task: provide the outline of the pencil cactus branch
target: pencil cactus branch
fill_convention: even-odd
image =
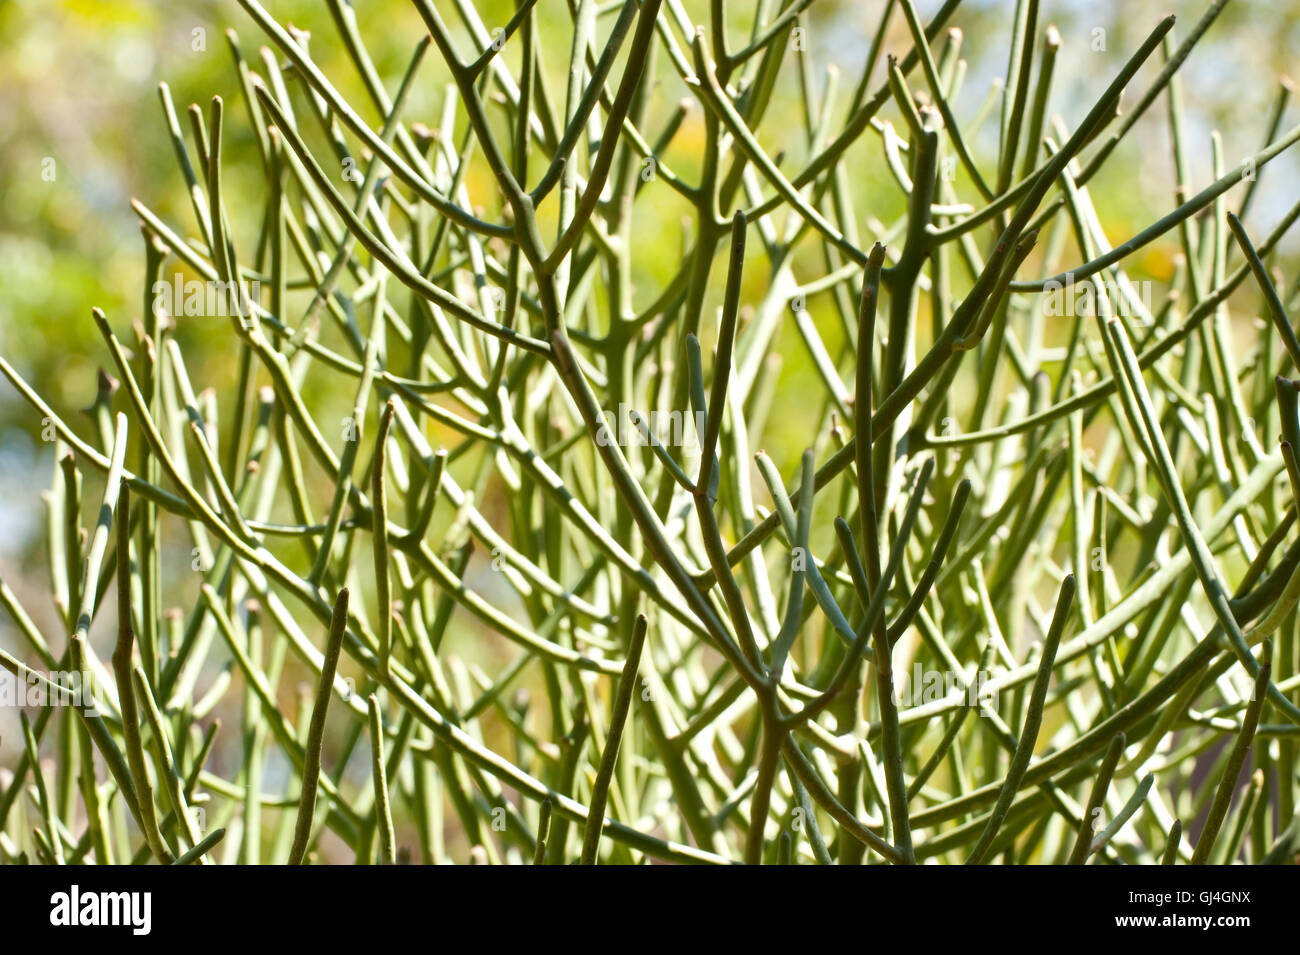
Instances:
[[[1135,48],[1098,53],[1081,106],[1065,99],[1062,71],[1078,40],[1047,22],[1048,4],[1020,0],[998,37],[969,32],[958,0],[924,23],[913,0],[887,2],[855,83],[828,69],[805,41],[831,21],[809,0],[739,7],[663,0],[512,5],[495,25],[470,0],[406,8],[420,35],[388,37],[339,0],[311,35],[255,0],[239,0],[227,42],[235,94],[180,111],[165,83],[158,101],[189,224],[175,224],[155,194],[131,203],[145,241],[141,308],[92,310],[106,365],[88,415],[75,416],[11,353],[0,369],[56,456],[46,515],[53,630],[25,603],[33,589],[0,583],[0,602],[20,641],[0,662],[25,687],[71,696],[79,672],[97,689],[64,724],[46,710],[28,719],[0,799],[0,855],[50,862],[383,862],[794,864],[1267,862],[1293,855],[1298,774],[1300,343],[1287,237],[1300,211],[1273,163],[1300,140],[1284,82],[1242,169],[1227,166],[1224,138],[1209,139],[1210,183],[1196,188],[1179,81],[1227,4],[1216,0],[1178,42],[1172,17],[1146,20]],[[1096,202],[1131,137],[1168,122],[1170,175]],[[1001,92],[972,123],[959,100],[973,53],[997,57]],[[1170,209],[1112,243],[1112,207]],[[95,624],[114,601],[118,619],[108,668]],[[1153,78],[1124,112],[1120,95],[1145,70]],[[189,283],[218,295],[200,306],[181,290]],[[51,772],[41,754],[76,739]],[[245,57],[250,26],[269,46]]]

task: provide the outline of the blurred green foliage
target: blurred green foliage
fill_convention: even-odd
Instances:
[[[57,408],[84,407],[93,397],[101,350],[88,316],[94,304],[119,321],[141,313],[143,244],[129,200],[136,195],[183,234],[193,234],[192,214],[166,133],[156,87],[167,81],[179,111],[220,94],[229,105],[225,169],[232,209],[249,209],[232,224],[241,247],[255,246],[264,187],[225,32],[233,28],[255,64],[262,38],[235,3],[220,0],[11,0],[0,9],[0,193],[0,349]],[[1210,129],[1220,129],[1229,149],[1244,154],[1257,148],[1293,39],[1300,43],[1300,3],[1231,3],[1204,44],[1180,73],[1194,134],[1207,146]],[[1096,93],[1098,30],[1108,51],[1124,51],[1145,34],[1155,13],[1133,3],[1071,3],[1045,3],[1041,22],[1057,24],[1064,38],[1051,108],[1071,121]],[[1156,106],[1092,185],[1099,211],[1116,242],[1174,205],[1173,177],[1162,105]],[[806,13],[809,58],[835,76],[841,113],[846,110],[885,0],[817,0]],[[969,71],[957,106],[963,122],[976,114],[1006,70],[1004,37],[1012,0],[967,0],[956,15]],[[355,0],[362,35],[386,82],[394,84],[423,28],[411,4],[403,0]],[[680,218],[690,210],[669,190],[663,202],[637,204],[638,231],[663,236],[637,256],[638,306],[652,300],[681,263]],[[325,4],[312,0],[276,0],[267,5],[277,17],[320,38],[311,47],[323,70],[352,102],[371,105],[345,54]],[[902,212],[901,198],[884,166],[878,137],[868,135],[847,154],[855,191],[872,218],[887,223]],[[0,391],[0,447],[10,478],[31,458],[36,422],[5,388]],[[562,97],[571,17],[566,0],[545,0],[541,5],[551,96]],[[448,79],[437,57],[428,57],[406,115],[434,126],[444,104]],[[1253,211],[1262,225],[1271,224],[1296,161],[1285,155],[1266,177]],[[666,160],[689,179],[695,169],[699,114],[689,117]],[[653,129],[686,93],[676,75],[661,61],[656,77]],[[782,124],[770,122],[762,137],[765,148],[797,169],[807,152],[802,129],[788,129],[789,144],[774,142]],[[195,373],[220,392],[233,378],[233,364],[214,346]],[[1171,240],[1153,244],[1140,262],[1157,282],[1170,276],[1177,248]],[[778,96],[825,95],[826,73],[781,85]],[[792,330],[783,374],[793,378],[814,373]],[[511,0],[478,4],[486,26],[506,22],[515,6]],[[223,341],[222,330],[193,323],[177,331],[184,346],[193,338]],[[1189,30],[1207,4],[1178,0],[1179,30]],[[903,18],[894,11],[884,50],[907,48]],[[496,204],[486,171],[468,184],[475,201]],[[1196,188],[1210,180],[1208,147],[1192,156]],[[975,149],[987,157],[996,149],[996,109]],[[733,31],[744,34],[753,10],[736,8]],[[684,4],[698,22],[708,20],[705,3]],[[746,283],[764,282],[764,270],[749,269]],[[938,0],[917,4],[927,17],[939,6]]]

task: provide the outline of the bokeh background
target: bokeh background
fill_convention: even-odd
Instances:
[[[142,243],[129,200],[134,195],[181,226],[189,223],[188,202],[163,125],[156,85],[166,80],[179,110],[219,93],[233,106],[227,152],[231,193],[260,188],[248,156],[252,147],[223,31],[234,28],[251,60],[264,40],[235,0],[6,0],[0,4],[0,287],[0,351],[60,408],[89,404],[101,351],[88,316],[93,304],[117,318],[141,306]],[[1209,131],[1221,131],[1230,161],[1258,149],[1278,82],[1300,42],[1300,4],[1289,0],[1235,0],[1181,72],[1193,139],[1193,167],[1200,186],[1209,181]],[[1184,33],[1201,14],[1206,2],[1044,2],[1042,22],[1056,24],[1063,39],[1051,107],[1071,119],[1099,92],[1114,57],[1131,50],[1164,12],[1175,12]],[[1162,103],[1157,103],[1091,189],[1113,238],[1119,239],[1172,207],[1173,175]],[[29,547],[37,511],[30,500],[30,474],[42,465],[32,417],[5,384],[0,392],[0,560],[14,561]],[[817,0],[806,13],[813,61],[840,69],[843,101],[856,80],[885,0]],[[1013,0],[966,0],[953,21],[963,29],[968,76],[959,99],[959,118],[973,116],[1005,70]],[[422,27],[407,0],[353,0],[363,34],[392,88]],[[267,6],[278,18],[314,32],[313,54],[340,88],[350,92],[356,85],[323,3],[312,0],[276,0]],[[879,184],[879,219],[897,213],[900,202],[873,139],[854,171],[868,207]],[[1255,209],[1262,223],[1288,196],[1276,190],[1298,167],[1285,156],[1265,176]],[[677,244],[668,242],[643,249],[636,266],[658,276],[676,265]],[[428,82],[415,89],[406,117],[433,119],[441,101],[440,83]],[[505,23],[514,5],[509,0],[477,3],[485,24]],[[674,163],[689,170],[691,141],[698,133],[689,120],[675,145]],[[569,20],[565,0],[541,0],[558,38]],[[1159,242],[1148,257],[1156,279],[1167,271],[1174,244]],[[896,13],[885,49],[905,50],[909,44],[903,18]],[[1092,50],[1096,29],[1106,30],[1107,63]],[[975,143],[977,154],[989,156],[997,143],[990,137]],[[208,356],[218,384],[224,366],[219,353]],[[735,24],[744,24],[749,4],[733,4]],[[940,6],[939,0],[918,0],[926,18]],[[436,54],[429,56],[423,75],[437,76]],[[671,106],[680,94],[664,89],[659,99]],[[568,49],[552,49],[551,59],[558,68]],[[787,83],[777,94],[797,96],[797,84]],[[661,67],[661,86],[677,82]],[[681,210],[664,209],[668,227]]]
[[[0,351],[61,407],[91,401],[100,348],[88,318],[93,304],[115,317],[141,306],[142,243],[129,200],[135,195],[182,227],[188,223],[188,202],[163,123],[156,86],[167,81],[179,110],[219,93],[232,105],[227,154],[233,192],[261,185],[239,154],[251,151],[251,133],[243,115],[224,30],[235,29],[250,60],[264,39],[234,0],[5,0],[0,10],[0,210]],[[1181,72],[1193,139],[1192,166],[1201,187],[1209,181],[1208,131],[1221,131],[1230,161],[1259,149],[1270,105],[1300,43],[1300,2],[1234,0]],[[1106,48],[1115,56],[1131,50],[1163,13],[1174,12],[1184,33],[1203,12],[1206,2],[1049,2],[1040,16],[1062,33],[1051,109],[1074,119],[1101,89],[1107,71],[1092,49],[1095,29],[1106,30]],[[1172,163],[1161,101],[1119,150],[1091,190],[1113,238],[1133,232],[1172,207]],[[959,99],[959,119],[973,116],[1005,70],[1013,0],[967,0],[952,21],[963,29],[968,76]],[[816,0],[805,14],[814,61],[840,69],[842,88],[855,84],[885,0]],[[353,0],[366,41],[391,87],[423,26],[407,0]],[[324,5],[316,0],[275,0],[267,6],[276,17],[317,34],[312,54],[343,91],[357,88]],[[7,386],[0,387],[0,481],[17,491],[38,455],[31,418]],[[895,212],[900,200],[882,167],[877,141],[867,138],[876,162],[853,167],[867,184],[879,179],[881,220]],[[1297,169],[1296,161],[1284,156],[1266,175],[1257,205],[1261,222],[1288,195],[1273,188]],[[442,98],[438,82],[415,89],[406,117],[433,120]],[[638,256],[637,266],[657,274],[675,266],[676,244],[665,243]],[[514,7],[510,0],[485,0],[477,4],[485,24],[505,23]],[[557,37],[569,21],[565,0],[541,0]],[[690,119],[675,145],[674,165],[688,168],[694,131]],[[906,50],[909,42],[902,16],[895,13],[885,49]],[[24,533],[0,535],[0,553],[11,558],[21,551]],[[988,158],[996,144],[992,136],[976,141],[976,152]],[[917,0],[927,19],[940,5],[939,0]],[[744,25],[747,4],[732,4],[735,24]],[[437,76],[437,55],[427,58],[424,75]],[[24,515],[5,508],[3,521],[24,523]],[[1174,253],[1170,242],[1157,245],[1155,257]],[[779,97],[798,95],[792,82],[778,90]],[[661,86],[677,80],[659,69]],[[557,68],[566,50],[551,50]]]

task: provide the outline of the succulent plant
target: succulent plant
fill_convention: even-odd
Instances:
[[[1089,109],[1061,118],[1049,110],[1061,37],[1031,0],[1014,4],[1001,98],[966,123],[954,111],[965,68],[955,0],[923,23],[912,0],[889,2],[852,92],[818,70],[804,42],[810,0],[762,2],[743,15],[716,0],[699,26],[679,0],[572,1],[563,33],[545,30],[535,1],[492,31],[469,0],[413,2],[425,27],[401,76],[383,76],[348,0],[327,0],[338,35],[308,37],[251,0],[238,3],[270,44],[254,61],[228,33],[243,106],[190,106],[186,131],[165,84],[159,94],[194,219],[180,226],[137,200],[146,260],[140,313],[92,316],[111,363],[88,419],[51,407],[6,359],[0,366],[58,452],[47,504],[51,591],[65,634],[47,638],[7,585],[0,595],[24,646],[0,659],[38,709],[0,799],[0,853],[41,862],[267,862],[1105,863],[1291,861],[1297,850],[1297,466],[1300,347],[1288,316],[1297,299],[1269,266],[1300,205],[1262,229],[1242,225],[1264,167],[1300,138],[1282,127],[1290,89],[1283,84],[1260,151],[1233,168],[1213,137],[1214,182],[1193,192],[1178,72],[1226,4],[1218,0],[1180,41],[1168,16],[1133,49],[1106,53]],[[1087,188],[1137,126],[1165,109],[1172,140],[1170,212],[1133,236],[1108,235]],[[201,318],[228,328],[221,353],[236,386],[221,394],[192,377],[180,324]],[[870,208],[856,179],[864,160],[897,185],[896,216]],[[447,81],[440,117],[408,116],[408,94],[437,70]],[[1154,242],[1182,251],[1174,275],[1149,280],[1134,255]],[[643,267],[638,249],[681,245],[680,267],[664,278]],[[357,76],[328,76],[312,56],[325,43],[342,47]],[[261,178],[260,203],[225,186],[230,166]],[[886,55],[900,21],[911,39],[904,55]],[[1146,84],[1123,112],[1119,99],[1145,66]],[[684,213],[681,233],[663,234],[664,207]]]

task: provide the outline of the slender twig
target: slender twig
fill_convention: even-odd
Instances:
[[[306,748],[306,759],[293,843],[288,858],[288,865],[299,865],[304,863],[312,834],[317,792],[320,784],[325,724],[330,699],[334,692],[334,683],[346,628],[349,597],[348,588],[342,588],[336,599],[324,654],[319,685],[313,706]]]
[[[646,635],[647,621],[644,615],[638,615],[634,624],[625,664],[619,682],[617,695],[611,710],[609,729],[592,793],[584,834],[581,861],[583,865],[596,865],[600,836],[604,821],[604,809],[617,761],[619,745],[637,684],[637,672]]]

